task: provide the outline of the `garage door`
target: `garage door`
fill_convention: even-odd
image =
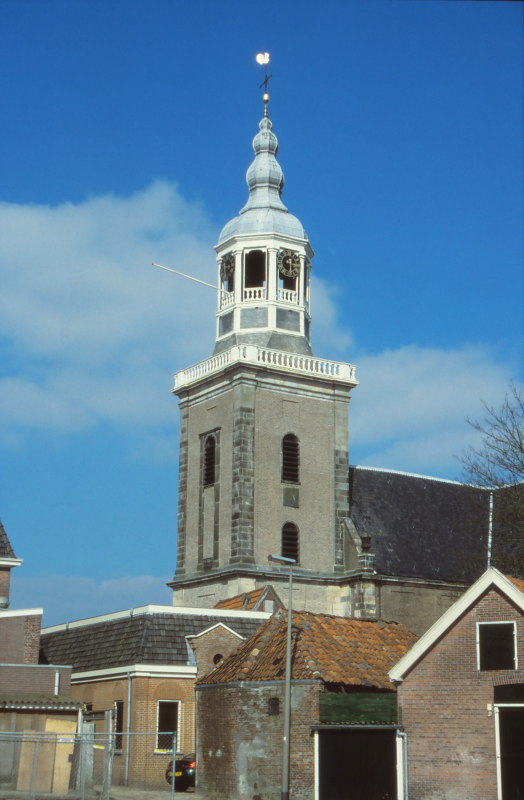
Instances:
[[[318,730],[318,770],[319,800],[397,800],[396,745],[396,732],[391,730],[345,730]]]

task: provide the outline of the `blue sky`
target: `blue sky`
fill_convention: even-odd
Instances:
[[[221,227],[241,209],[248,193],[244,178],[262,109],[257,51],[271,53],[270,111],[285,177],[284,202],[305,226],[314,249],[313,344],[316,354],[356,363],[360,382],[350,407],[350,462],[454,478],[460,473],[453,456],[473,440],[464,418],[480,415],[480,398],[499,404],[510,379],[523,380],[523,7],[521,3],[370,0],[335,2],[183,2],[178,1],[0,2],[0,276],[0,517],[23,564],[13,577],[12,605],[44,605],[46,624],[146,602],[171,602],[165,586],[175,567],[178,408],[170,393],[173,372],[207,357],[213,350],[214,292],[150,268],[153,260],[214,282],[214,246]]]

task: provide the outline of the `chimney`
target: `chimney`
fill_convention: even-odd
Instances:
[[[359,567],[361,572],[368,573],[374,573],[375,554],[371,552],[371,536],[365,532],[360,536],[361,542],[361,550],[358,556]]]

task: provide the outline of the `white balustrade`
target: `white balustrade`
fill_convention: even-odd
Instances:
[[[188,385],[222,369],[231,364],[243,361],[254,364],[262,364],[272,368],[296,374],[311,375],[322,378],[339,380],[345,382],[357,383],[355,376],[355,366],[345,363],[329,361],[308,356],[294,354],[258,347],[254,345],[236,346],[224,352],[175,374],[175,389]]]
[[[222,308],[226,307],[230,305],[234,302],[234,293],[230,293],[225,291],[222,291],[221,298],[221,306]]]
[[[266,288],[244,288],[244,300],[266,300]]]
[[[279,288],[278,291],[278,300],[292,303],[297,304],[298,300],[297,292],[295,291]]]

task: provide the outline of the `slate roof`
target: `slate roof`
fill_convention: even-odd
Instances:
[[[319,679],[326,683],[342,684],[348,687],[372,687],[391,690],[395,689],[388,676],[388,672],[418,639],[401,623],[358,619],[296,611],[293,616],[292,675],[293,680],[308,679]],[[257,630],[210,673],[199,680],[196,684],[220,684],[241,681],[284,680],[287,624],[287,613],[280,610]]]
[[[35,693],[9,692],[11,693],[0,693],[0,709],[22,709],[26,708],[47,709],[69,709],[74,711],[82,708],[83,704],[79,699],[68,695],[41,694]]]
[[[58,664],[71,664],[74,672],[114,668],[135,664],[183,665],[194,664],[185,637],[196,633],[220,622],[246,638],[260,625],[261,620],[208,615],[196,616],[181,614],[148,613],[130,617],[110,620],[41,634],[41,663]]]
[[[218,609],[241,610],[245,610],[254,611],[262,608],[265,599],[276,601],[277,607],[282,607],[282,603],[272,586],[268,585],[247,593],[243,593],[230,598],[218,601],[213,607]]]
[[[453,482],[389,471],[350,467],[350,517],[359,534],[367,533],[372,536],[371,549],[376,555],[375,569],[378,574],[458,582],[472,583],[486,570],[487,562],[489,519],[489,493]]]
[[[11,558],[15,559],[16,557],[3,525],[0,520],[0,558]]]

